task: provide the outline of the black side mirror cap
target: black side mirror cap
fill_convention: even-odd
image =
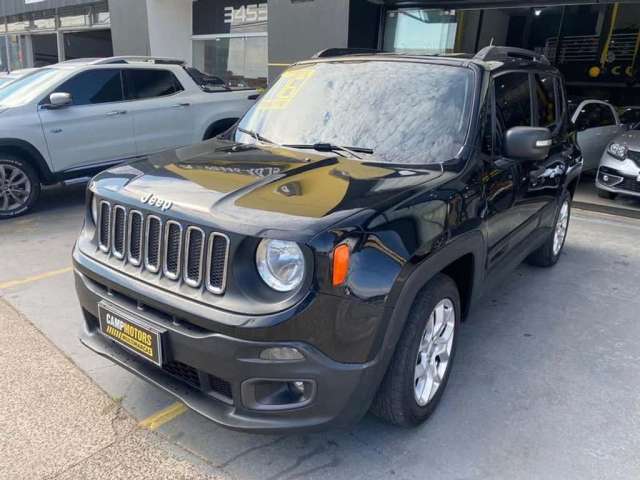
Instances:
[[[548,128],[541,127],[513,127],[506,132],[505,137],[505,152],[507,157],[516,159],[527,160],[544,160],[548,156],[552,142],[552,135]]]

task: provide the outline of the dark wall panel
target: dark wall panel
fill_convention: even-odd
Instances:
[[[374,4],[366,0],[350,0],[349,15],[349,23],[348,46],[354,48],[378,48],[378,36],[380,24],[380,17],[382,13],[382,7]]]

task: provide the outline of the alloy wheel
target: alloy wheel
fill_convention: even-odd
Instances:
[[[554,257],[559,254],[564,242],[568,228],[569,216],[569,200],[565,199],[561,207],[556,224],[554,232],[553,245],[553,253]]]
[[[428,404],[438,391],[444,380],[450,361],[455,331],[455,310],[453,302],[446,297],[436,305],[430,314],[420,340],[414,372],[414,394],[417,404],[422,407]]]
[[[27,174],[17,166],[4,164],[0,164],[0,211],[7,212],[18,209],[27,204],[30,196],[32,187],[31,182]]]

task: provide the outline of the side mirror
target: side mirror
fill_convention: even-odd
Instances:
[[[543,160],[548,156],[552,142],[552,136],[549,129],[541,127],[513,127],[506,132],[505,137],[505,152],[507,157],[524,160]]]
[[[48,108],[54,109],[63,107],[68,106],[72,104],[72,98],[71,94],[64,92],[55,92],[50,94]]]

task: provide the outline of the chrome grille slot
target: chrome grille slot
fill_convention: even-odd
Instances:
[[[123,259],[125,254],[126,234],[126,211],[124,207],[118,205],[113,208],[113,225],[112,229],[113,235],[113,239],[112,252],[115,257],[119,259]]]
[[[100,204],[100,225],[98,235],[98,241],[100,249],[105,252],[109,252],[110,248],[111,226],[111,207],[109,203],[103,200]]]
[[[219,233],[214,233],[210,235],[208,249],[206,286],[209,291],[216,294],[220,294],[224,292],[226,286],[227,266],[227,262],[229,247],[229,240],[227,236]]]
[[[203,260],[205,237],[204,232],[200,229],[196,227],[190,226],[187,230],[185,238],[185,256],[184,277],[185,283],[193,287],[199,287],[202,280]]]
[[[135,267],[141,266],[149,272],[156,274],[161,272],[165,278],[180,282],[192,288],[206,290],[217,295],[223,294],[226,288],[230,242],[229,237],[223,233],[215,232],[210,233],[195,225],[182,224],[174,220],[162,221],[160,217],[137,210],[130,210],[124,205],[111,205],[108,201],[104,200],[99,203],[99,216],[97,228],[97,243],[102,252]]]
[[[137,211],[131,211],[129,215],[128,232],[129,239],[128,248],[128,260],[132,265],[137,266],[141,265],[142,257],[143,231],[143,217],[141,212]]]
[[[166,277],[173,280],[177,279],[180,275],[180,271],[182,255],[182,226],[178,223],[174,221],[167,221],[165,229],[165,237],[164,241],[165,249],[164,253],[163,272]]]
[[[146,233],[145,256],[145,265],[148,270],[153,273],[157,273],[160,269],[160,257],[162,222],[158,217],[151,215],[147,217]]]

